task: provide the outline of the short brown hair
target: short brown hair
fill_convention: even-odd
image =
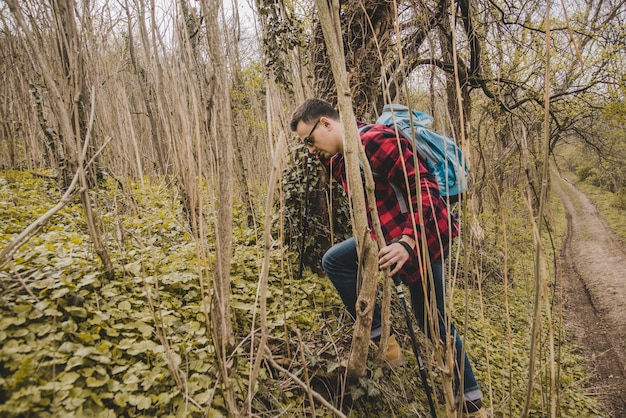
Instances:
[[[324,116],[336,120],[340,120],[339,112],[329,103],[321,99],[317,99],[307,99],[296,108],[292,115],[290,123],[290,129],[295,132],[300,121],[307,123],[311,123]]]

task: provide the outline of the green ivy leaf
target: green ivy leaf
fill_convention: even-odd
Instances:
[[[93,353],[98,353],[96,349],[92,347],[86,347],[82,346],[84,347],[79,347],[73,354],[77,357],[86,357]]]
[[[13,337],[19,338],[24,337],[30,334],[30,332],[28,328],[20,328],[13,332]]]
[[[78,318],[85,318],[88,316],[87,311],[85,308],[77,306],[70,306],[66,308],[67,312],[71,315]]]
[[[74,321],[63,321],[61,325],[61,329],[66,333],[73,333],[77,331],[78,327]]]
[[[80,378],[80,374],[76,372],[68,372],[61,375],[60,376],[59,381],[64,384],[70,384],[70,385],[74,383]]]
[[[123,311],[131,311],[132,307],[129,301],[123,301],[118,304],[118,309],[122,310]]]
[[[129,394],[126,392],[119,392],[115,394],[113,402],[117,405],[121,407],[125,407],[127,405],[129,398]]]
[[[88,387],[99,387],[103,386],[108,383],[109,379],[109,376],[105,374],[105,375],[99,378],[91,376],[86,379],[86,383]]]
[[[127,385],[130,385],[139,383],[139,378],[136,374],[129,372],[123,376],[123,383]]]
[[[50,296],[51,299],[54,300],[61,298],[70,292],[70,289],[66,287],[65,287],[58,289],[54,290]]]
[[[129,354],[135,356],[141,353],[145,353],[146,351],[150,351],[154,352],[156,347],[157,347],[157,344],[152,341],[148,340],[144,340],[139,342],[132,345],[127,351]]]
[[[78,366],[82,366],[85,362],[83,357],[71,357],[67,362],[66,370],[70,370]]]
[[[135,406],[140,410],[145,410],[149,408],[151,406],[152,402],[150,398],[146,396],[142,395],[130,395],[128,399],[128,403]]]
[[[122,339],[117,345],[117,348],[124,350],[126,350],[133,346],[135,344],[136,340],[135,338],[124,338],[126,339]]]
[[[154,328],[150,325],[142,321],[136,321],[131,325],[139,331],[144,338],[147,338],[151,336],[153,332]]]
[[[254,307],[254,303],[248,303],[240,301],[234,301],[230,304],[233,309],[237,309],[247,311],[252,311]]]
[[[77,336],[82,342],[89,344],[94,342],[95,341],[100,339],[100,335],[99,334],[85,333],[78,333]]]

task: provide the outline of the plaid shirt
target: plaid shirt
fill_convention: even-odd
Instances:
[[[400,136],[400,147],[394,130],[382,125],[372,125],[369,129],[359,134],[374,175],[377,210],[385,241],[389,243],[400,239],[402,235],[414,236],[416,243],[416,257],[413,263],[408,262],[399,273],[404,275],[407,283],[415,282],[421,277],[426,265],[419,250],[424,242],[421,231],[423,227],[428,254],[431,260],[438,260],[447,249],[453,237],[458,236],[458,226],[450,217],[446,203],[440,195],[438,184],[421,159],[417,159],[418,163],[420,186],[419,200],[416,191],[416,177],[413,147],[409,140]],[[332,176],[348,191],[348,185],[343,154],[337,154],[328,160],[322,162],[328,169],[332,169]],[[411,203],[416,229],[414,226],[410,211],[403,213],[392,184],[404,194],[405,202],[409,202],[407,195],[406,178],[411,192]],[[422,218],[419,214],[419,201],[421,199]],[[371,221],[368,210],[368,218],[371,228]]]

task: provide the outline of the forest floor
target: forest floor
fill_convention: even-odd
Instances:
[[[595,395],[610,417],[626,417],[626,309],[626,250],[613,234],[593,203],[571,183],[563,179],[553,182],[565,209],[568,225],[568,232],[562,255],[563,274],[562,287],[565,319],[569,330],[573,334],[581,348],[591,376],[587,386],[588,394]]]

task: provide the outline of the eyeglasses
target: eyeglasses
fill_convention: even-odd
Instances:
[[[319,118],[318,120],[313,126],[313,127],[310,132],[303,140],[304,144],[307,146],[313,146],[314,144],[314,138],[312,138],[312,135],[315,130],[317,127],[320,121]]]

